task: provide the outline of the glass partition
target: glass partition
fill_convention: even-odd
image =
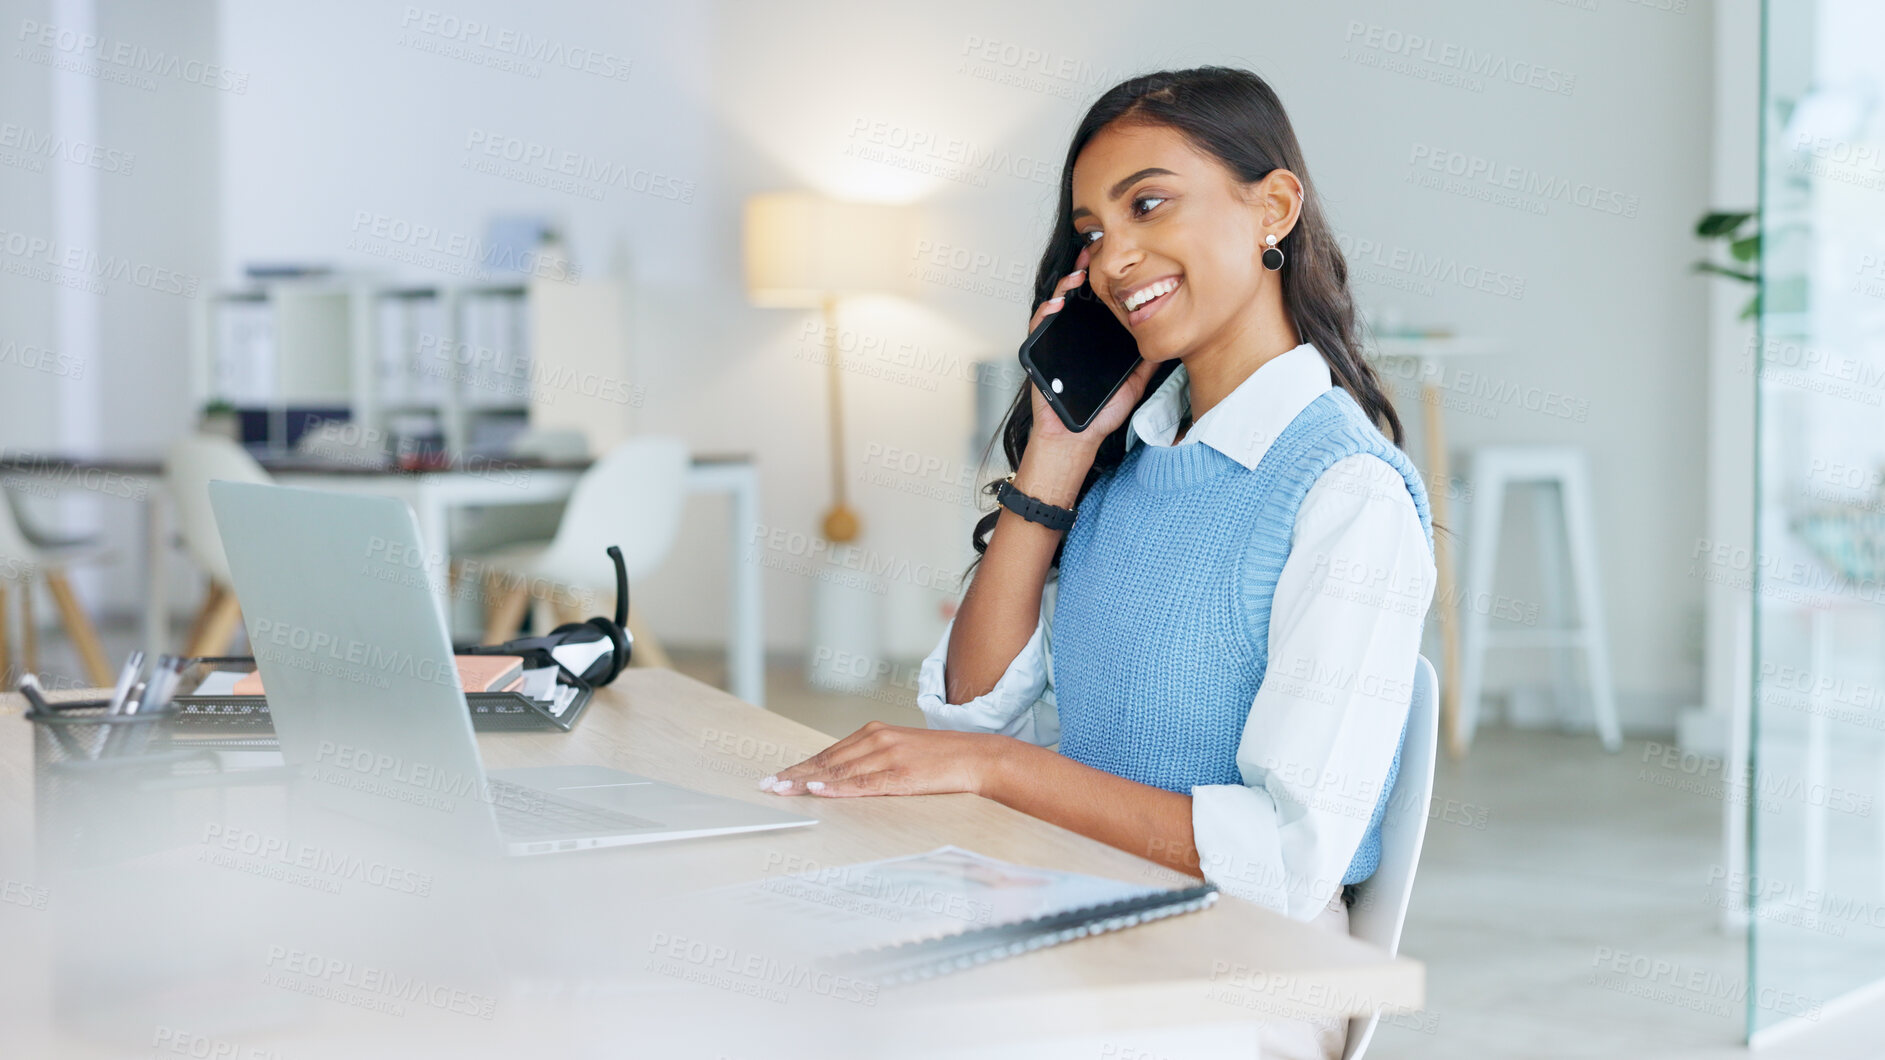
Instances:
[[[1885,356],[1885,51],[1885,5],[1872,0],[1768,0],[1764,7],[1759,243],[1742,247],[1761,278],[1755,342],[1746,360],[1756,389],[1756,518],[1751,549],[1718,548],[1713,565],[1753,591],[1752,731],[1745,795],[1752,857],[1744,882],[1749,906],[1748,1029],[1757,1042],[1827,1018],[1842,999],[1885,979],[1885,717]]]

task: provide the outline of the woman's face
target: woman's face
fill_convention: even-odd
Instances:
[[[1195,149],[1182,134],[1165,125],[1113,124],[1096,133],[1076,158],[1071,185],[1072,221],[1078,240],[1090,248],[1088,280],[1096,294],[1132,332],[1146,361],[1162,361],[1182,357],[1250,325],[1266,273],[1260,264],[1266,210],[1275,214],[1274,202],[1262,193],[1269,179],[1246,188],[1216,159]],[[1167,287],[1173,289],[1147,302],[1141,299]],[[1288,231],[1271,224],[1280,240]]]

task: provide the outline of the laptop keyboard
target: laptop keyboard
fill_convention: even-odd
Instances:
[[[663,823],[624,813],[557,799],[538,789],[491,779],[488,782],[498,823],[506,838],[525,839],[574,834],[609,834],[663,828]]]

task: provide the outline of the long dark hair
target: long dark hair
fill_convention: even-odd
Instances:
[[[1184,135],[1196,149],[1218,158],[1240,182],[1256,182],[1278,167],[1294,172],[1303,186],[1302,206],[1296,226],[1279,244],[1287,259],[1280,273],[1285,307],[1302,341],[1313,343],[1328,364],[1334,379],[1399,447],[1404,441],[1402,424],[1370,365],[1361,357],[1355,310],[1347,283],[1347,268],[1315,191],[1292,126],[1277,95],[1260,77],[1246,70],[1213,66],[1148,74],[1123,81],[1103,94],[1085,114],[1068,148],[1060,182],[1057,215],[1037,269],[1031,312],[1050,296],[1079,250],[1078,236],[1072,228],[1071,179],[1076,158],[1097,132],[1117,121],[1169,126]],[[1032,428],[1032,406],[1025,380],[998,435],[1011,470],[1018,467]],[[1121,463],[1125,454],[1129,421],[1104,438],[1078,494],[1083,497],[1101,475]],[[971,537],[978,563],[999,515],[999,508],[978,520]],[[1175,360],[1157,366],[1139,402],[1147,400],[1179,365]]]

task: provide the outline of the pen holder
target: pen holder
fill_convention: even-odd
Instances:
[[[34,727],[35,840],[41,865],[58,869],[105,866],[178,845],[188,838],[179,830],[180,808],[191,797],[208,806],[219,795],[194,795],[183,786],[216,776],[215,757],[172,740],[171,708],[130,715],[112,715],[107,700],[69,700],[47,704],[52,710],[31,709],[24,715]]]
[[[99,767],[145,759],[151,754],[169,749],[168,729],[160,723],[175,715],[174,707],[136,714],[111,714],[109,699],[63,701],[49,704],[53,709],[49,712],[29,708],[24,717],[34,725],[35,761],[43,765],[84,768]]]

